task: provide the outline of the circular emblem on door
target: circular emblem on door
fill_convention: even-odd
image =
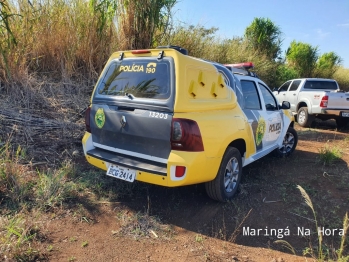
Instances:
[[[99,108],[96,112],[95,117],[95,122],[98,128],[102,128],[104,126],[105,122],[105,116],[103,108]]]
[[[258,121],[258,124],[256,132],[256,145],[259,146],[262,142],[265,132],[266,128],[266,123],[263,117],[260,117]]]

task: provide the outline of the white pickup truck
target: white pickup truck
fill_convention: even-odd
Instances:
[[[273,92],[278,100],[279,102],[286,101],[290,102],[292,114],[297,115],[297,121],[300,126],[307,127],[311,126],[315,117],[322,120],[335,119],[338,128],[341,128],[345,126],[349,123],[349,92],[344,92],[340,91],[338,84],[335,80],[330,79],[310,78],[304,78],[300,79],[294,79],[286,82]]]

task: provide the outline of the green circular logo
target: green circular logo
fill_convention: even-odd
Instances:
[[[99,108],[96,113],[95,116],[95,122],[98,128],[102,128],[104,126],[105,122],[105,116],[103,108]]]
[[[265,121],[263,117],[260,117],[259,119],[257,128],[256,133],[256,144],[258,147],[261,143],[264,136],[265,131],[266,127],[266,125]]]

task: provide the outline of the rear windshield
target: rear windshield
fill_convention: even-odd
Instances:
[[[141,60],[133,59],[131,60],[115,61],[111,63],[97,89],[97,93],[100,95],[113,96],[132,96],[136,98],[165,99],[170,98],[170,66],[169,61],[147,60]]]
[[[307,89],[316,89],[333,90],[338,90],[336,82],[332,81],[307,81],[305,84],[304,88]]]

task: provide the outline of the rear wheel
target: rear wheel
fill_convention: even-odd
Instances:
[[[297,121],[300,126],[305,127],[310,127],[314,119],[314,116],[308,114],[308,110],[307,107],[302,107],[298,110],[297,115]]]
[[[242,160],[241,155],[238,149],[229,146],[224,155],[219,169],[216,177],[213,181],[206,182],[205,186],[208,196],[213,199],[218,201],[225,202],[232,199],[236,193],[238,189],[242,174]]]
[[[281,157],[285,157],[290,155],[295,149],[298,142],[298,136],[296,131],[291,127],[289,127],[284,137],[282,147],[279,148],[274,151],[276,156]]]

